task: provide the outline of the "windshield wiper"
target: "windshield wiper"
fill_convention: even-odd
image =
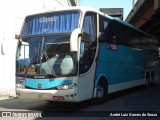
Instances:
[[[43,53],[46,59],[51,72],[54,77],[58,77],[57,76],[49,61],[49,59],[47,54],[44,50]]]

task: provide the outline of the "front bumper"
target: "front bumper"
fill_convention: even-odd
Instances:
[[[18,98],[26,99],[35,100],[41,100],[54,101],[69,102],[79,102],[77,98],[78,98],[76,92],[76,90],[75,89],[63,90],[38,90],[28,89],[16,88],[16,94]]]

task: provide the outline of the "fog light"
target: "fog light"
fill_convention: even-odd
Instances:
[[[72,89],[76,87],[76,84],[65,84],[67,85],[62,85],[57,87],[58,90],[65,90]]]
[[[20,84],[16,84],[16,87],[19,88],[25,88],[25,85]]]

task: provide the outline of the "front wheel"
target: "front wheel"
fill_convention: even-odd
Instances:
[[[107,89],[105,82],[100,82],[97,87],[96,93],[96,97],[94,101],[96,104],[100,104],[105,102],[106,98],[107,91],[106,87]]]

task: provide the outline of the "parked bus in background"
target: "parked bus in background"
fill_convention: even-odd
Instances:
[[[140,85],[144,85],[148,86],[154,80],[156,72],[156,67],[158,59],[158,41],[150,35],[120,20],[111,17],[91,8],[83,7],[73,7],[68,9],[32,15],[26,17],[19,38],[19,42],[17,50],[16,69],[16,93],[19,98],[45,100],[50,101],[73,102],[78,102],[90,99],[94,99],[98,103],[104,102],[106,95],[115,92]]]

